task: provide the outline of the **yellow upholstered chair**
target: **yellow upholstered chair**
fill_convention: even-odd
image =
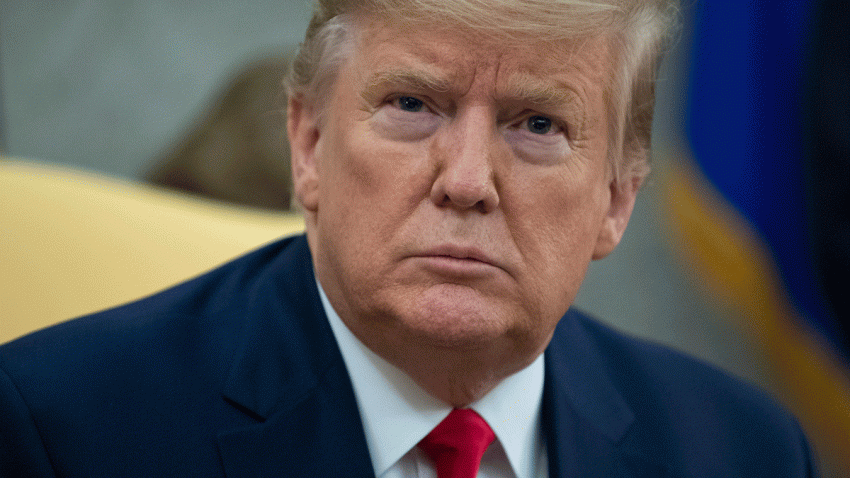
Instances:
[[[232,206],[138,183],[110,178],[96,174],[0,157],[0,343],[51,324],[145,296],[196,275],[259,245],[303,230],[303,220],[295,214],[275,213]]]

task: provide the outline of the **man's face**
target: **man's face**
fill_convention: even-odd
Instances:
[[[512,373],[533,360],[546,347],[556,324],[574,299],[591,259],[606,256],[618,243],[634,203],[635,188],[620,193],[612,187],[607,161],[608,127],[602,88],[610,67],[603,39],[591,39],[566,45],[532,44],[520,48],[464,35],[450,29],[408,29],[374,19],[361,23],[351,58],[341,67],[325,104],[325,119],[318,123],[309,105],[290,104],[290,124],[296,191],[306,210],[310,243],[320,283],[343,320],[365,345],[394,363],[428,358],[425,350],[481,351],[482,360],[493,360],[494,373]]]

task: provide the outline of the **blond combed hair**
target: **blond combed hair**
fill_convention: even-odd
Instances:
[[[608,39],[612,62],[605,89],[609,129],[609,157],[612,175],[619,185],[627,181],[642,181],[650,171],[649,158],[656,83],[660,64],[677,30],[677,0],[316,0],[315,10],[302,44],[286,79],[287,93],[321,110],[339,67],[351,52],[354,22],[356,15],[371,15],[411,25],[450,25],[507,42],[560,42],[602,35]]]

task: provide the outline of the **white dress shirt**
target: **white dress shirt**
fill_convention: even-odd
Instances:
[[[401,370],[371,351],[354,336],[336,313],[319,284],[321,300],[352,382],[375,474],[379,478],[437,478],[433,462],[415,445],[450,413],[452,407],[428,394]],[[540,427],[540,412],[543,389],[543,358],[541,354],[530,366],[505,379],[483,398],[469,406],[483,417],[495,433],[496,438],[483,456],[478,477],[542,478],[547,476],[546,450]]]

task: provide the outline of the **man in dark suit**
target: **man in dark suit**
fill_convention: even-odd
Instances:
[[[137,303],[73,321],[0,347],[0,476],[464,476],[813,476],[808,446],[796,422],[761,393],[705,365],[671,351],[621,335],[569,308],[591,260],[609,255],[621,239],[647,166],[654,80],[672,10],[665,1],[605,2],[427,1],[320,2],[289,79],[288,131],[292,150],[294,189],[306,215],[307,235],[277,242],[194,280]]]

